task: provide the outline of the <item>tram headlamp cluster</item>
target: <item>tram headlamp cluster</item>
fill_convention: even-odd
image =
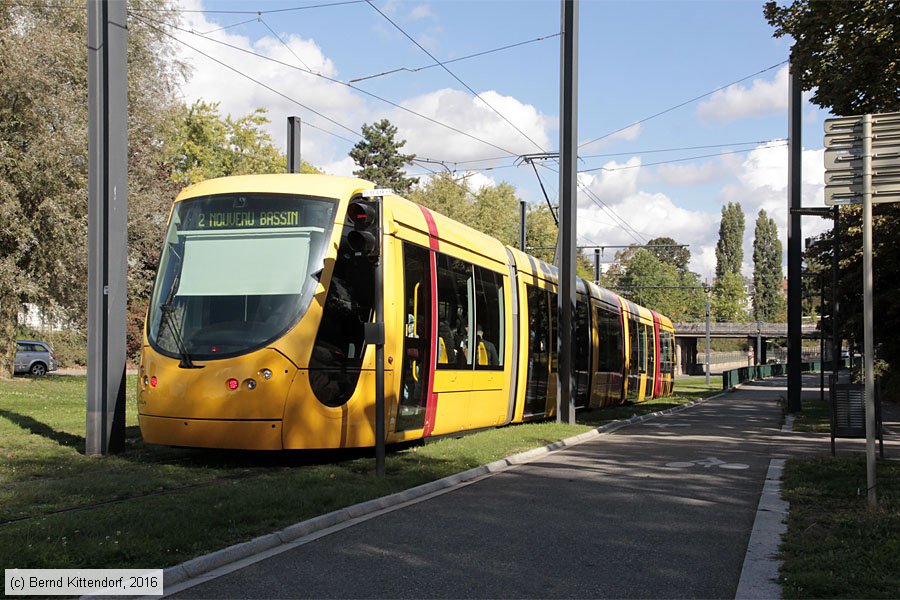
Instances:
[[[260,383],[254,378],[247,378],[242,381],[232,377],[226,380],[226,385],[229,390],[236,391],[242,387],[251,391],[256,389]],[[258,371],[258,375],[264,380],[267,381],[271,379],[274,373],[268,368],[265,368]]]

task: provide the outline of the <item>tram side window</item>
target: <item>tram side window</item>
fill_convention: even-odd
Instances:
[[[313,391],[320,402],[331,407],[341,406],[349,400],[355,390],[360,371],[364,349],[364,324],[372,320],[374,304],[375,274],[374,266],[367,258],[354,256],[343,235],[323,311],[322,318],[310,358],[310,381]],[[345,226],[345,233],[351,229]]]
[[[655,346],[654,327],[651,325],[645,325],[643,328],[643,334],[645,357],[645,363],[647,372],[652,376],[654,376],[656,371],[656,365],[655,360],[657,360]]]
[[[623,341],[619,316],[611,311],[597,307],[596,313],[600,338],[599,371],[604,372],[621,372],[623,359]]]
[[[671,333],[667,331],[660,331],[660,353],[661,351],[660,368],[661,372],[666,373],[671,373],[674,369],[672,347],[671,345],[672,339]]]
[[[641,329],[639,321],[635,318],[629,316],[629,332],[631,353],[630,354],[630,370],[633,375],[643,371],[644,367],[642,359],[641,344],[639,330]]]
[[[438,290],[437,294],[438,316],[438,336],[436,352],[438,369],[459,369],[472,367],[473,363],[475,331],[474,316],[474,288],[473,265],[459,259],[443,254],[437,254],[437,270]]]
[[[498,273],[476,266],[475,271],[475,283],[476,343],[475,364],[477,370],[500,370],[503,366],[504,340],[505,336],[504,327],[505,323],[503,277]]]

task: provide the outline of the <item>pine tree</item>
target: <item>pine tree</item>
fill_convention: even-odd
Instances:
[[[411,164],[415,154],[406,155],[400,154],[400,149],[406,144],[405,140],[396,141],[397,128],[385,118],[372,125],[364,124],[362,128],[363,138],[351,150],[349,155],[360,168],[352,173],[357,176],[372,181],[380,187],[391,188],[396,194],[407,195],[414,184],[418,183],[418,178],[407,177],[402,169],[404,165]]]
[[[782,248],[778,236],[777,227],[773,219],[767,216],[765,210],[760,210],[756,223],[753,250],[754,271],[753,276],[753,306],[754,316],[757,321],[772,322],[784,313],[784,299],[781,292],[783,276],[782,265]]]

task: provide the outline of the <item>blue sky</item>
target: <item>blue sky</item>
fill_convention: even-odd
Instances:
[[[386,117],[396,124],[409,152],[444,163],[419,165],[409,171],[428,177],[428,170],[450,169],[476,187],[507,181],[529,202],[544,202],[535,174],[528,166],[516,167],[513,155],[558,150],[560,6],[557,1],[374,1],[334,4],[335,0],[247,1],[184,0],[184,17],[184,28],[204,34],[181,33],[178,53],[193,66],[193,75],[184,87],[185,100],[221,101],[222,110],[238,117],[258,106],[269,110],[272,135],[278,145],[284,145],[286,116],[297,115],[304,120],[302,158],[334,174],[350,174],[354,167],[347,154],[363,124]],[[762,2],[724,1],[581,1],[579,40],[579,141],[606,138],[580,147],[581,192],[578,219],[579,243],[627,244],[665,235],[691,246],[693,270],[711,277],[721,206],[728,201],[740,201],[747,215],[744,274],[752,273],[752,236],[757,213],[763,207],[778,223],[784,244],[787,219],[786,177],[787,73],[788,39],[774,39],[762,15]],[[804,103],[804,205],[822,206],[822,122],[830,114]],[[370,96],[339,83],[398,68],[415,69],[435,64],[404,32],[442,62],[526,41],[513,48],[447,64],[455,77],[439,66],[390,74],[353,83]],[[559,193],[554,164],[548,161],[539,171],[553,202]],[[725,89],[646,121],[651,116],[741,79]],[[826,225],[815,219],[804,219],[804,236],[820,232]],[[232,71],[197,53],[197,49],[233,67]],[[407,112],[374,98],[372,94],[404,107]],[[272,89],[254,83],[236,71],[250,76]],[[307,69],[336,81],[309,74]]]

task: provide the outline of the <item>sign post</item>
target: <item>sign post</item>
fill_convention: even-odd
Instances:
[[[830,206],[861,203],[863,207],[863,236],[864,354],[867,478],[867,497],[870,510],[877,508],[875,457],[876,419],[874,397],[873,281],[872,268],[872,204],[900,201],[900,112],[829,119],[825,123],[825,203]]]

